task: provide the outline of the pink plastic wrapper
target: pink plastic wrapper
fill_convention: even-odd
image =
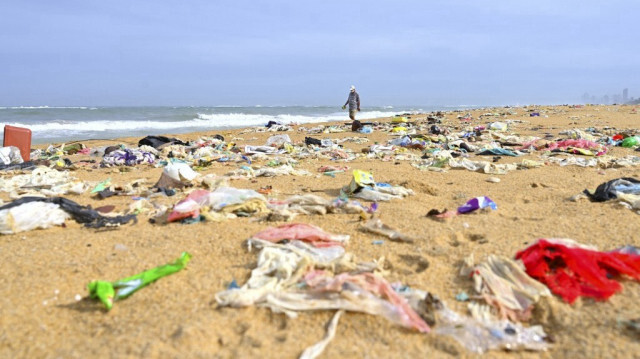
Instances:
[[[342,242],[348,240],[349,236],[336,235],[326,232],[320,228],[312,225],[301,223],[293,223],[289,224],[285,224],[277,227],[270,227],[254,235],[253,238],[269,241],[275,243],[285,239],[292,240],[300,240],[311,244],[316,247],[326,247],[339,245],[342,246]]]
[[[397,321],[405,327],[412,328],[424,333],[428,333],[431,329],[428,325],[411,307],[405,298],[401,297],[391,286],[386,280],[371,273],[351,274],[347,273],[343,273],[333,277],[327,276],[324,271],[310,271],[305,277],[305,281],[312,291],[329,292],[340,292],[344,290],[344,284],[348,283],[356,286],[363,290],[389,302],[395,309],[389,313],[380,313],[386,316],[391,320]]]
[[[547,150],[553,150],[559,148],[565,148],[569,147],[580,148],[590,150],[595,150],[599,152],[602,151],[606,151],[606,147],[605,147],[598,143],[584,139],[566,139],[568,140],[559,141],[554,143],[550,143]]]
[[[209,191],[205,190],[196,190],[191,193],[184,199],[179,202],[175,205],[173,211],[169,215],[167,221],[172,222],[178,221],[187,218],[197,218],[200,214],[200,208],[206,201],[210,193]]]

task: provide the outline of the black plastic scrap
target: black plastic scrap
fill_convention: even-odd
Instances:
[[[137,224],[137,218],[135,214],[133,214],[109,217],[103,216],[97,211],[88,206],[83,206],[71,200],[61,197],[43,198],[45,197],[22,197],[12,202],[0,207],[0,210],[9,209],[26,203],[35,202],[42,202],[51,203],[59,205],[61,209],[70,214],[73,219],[77,222],[83,224],[87,227],[96,228],[115,226],[128,223],[132,221]]]
[[[165,136],[146,136],[146,137],[138,141],[138,146],[147,145],[153,147],[157,149],[168,143],[180,145],[188,145],[184,142],[175,138],[169,138]]]
[[[617,186],[624,185],[625,181],[632,182],[630,183],[640,184],[640,181],[634,178],[625,177],[616,179],[603,183],[598,186],[593,194],[585,189],[584,192],[592,201],[598,202],[602,202],[613,199],[617,198],[617,193],[618,191]]]

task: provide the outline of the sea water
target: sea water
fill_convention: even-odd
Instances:
[[[304,124],[331,121],[349,121],[348,111],[336,107],[322,106],[252,106],[248,107],[230,106],[188,107],[98,107],[84,106],[74,107],[24,106],[10,107],[0,107],[0,131],[7,125],[30,128],[32,132],[32,144],[69,142],[74,140],[97,139],[112,139],[120,137],[129,137],[164,134],[176,134],[201,131],[208,131],[257,126],[264,126],[270,121],[276,121],[285,124],[295,123]],[[357,114],[357,119],[362,120],[391,116],[404,113],[411,113],[445,109],[433,107],[427,108],[406,106],[402,107],[365,107]]]

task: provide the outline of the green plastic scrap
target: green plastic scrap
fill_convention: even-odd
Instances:
[[[88,284],[90,298],[99,299],[105,306],[107,310],[111,309],[115,300],[125,299],[136,291],[161,278],[177,272],[184,268],[191,258],[190,253],[183,252],[180,257],[171,263],[148,270],[130,277],[113,282],[101,281],[94,281]]]
[[[97,193],[102,191],[109,187],[111,183],[111,179],[110,178],[96,185],[94,189],[90,192],[93,193]]]

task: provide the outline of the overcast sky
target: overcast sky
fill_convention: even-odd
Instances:
[[[619,93],[628,86],[630,96],[640,97],[640,1],[599,0],[407,1],[205,1],[90,1],[50,1],[2,0],[0,4],[0,106],[33,105],[333,105],[344,102],[350,85],[355,84],[365,105],[460,105],[554,103],[576,103],[584,92],[599,95]]]

